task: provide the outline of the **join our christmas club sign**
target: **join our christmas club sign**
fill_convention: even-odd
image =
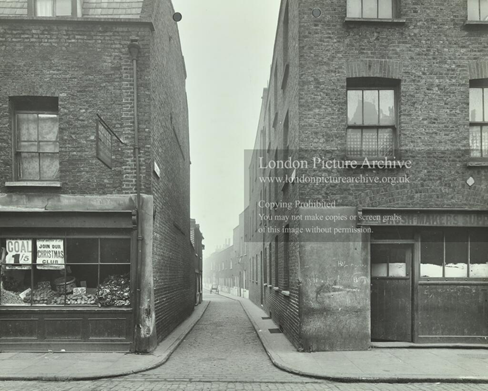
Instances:
[[[61,238],[60,240],[56,239],[53,240],[49,239],[47,240],[37,240],[37,268],[47,270],[55,270],[64,269],[65,265],[64,252],[64,242]]]

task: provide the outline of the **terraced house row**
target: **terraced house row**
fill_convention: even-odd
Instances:
[[[415,2],[410,0],[282,0],[268,85],[264,92],[248,181],[250,193],[246,219],[249,247],[249,265],[256,265],[257,277],[249,279],[249,298],[268,313],[297,349],[308,351],[341,350],[362,350],[379,343],[441,343],[486,344],[488,333],[488,54],[488,6],[484,0]]]

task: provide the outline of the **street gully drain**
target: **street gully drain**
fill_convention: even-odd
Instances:
[[[271,317],[262,317],[263,320],[267,320],[271,319]]]
[[[278,328],[274,328],[272,329],[268,329],[270,333],[282,333],[282,331]]]

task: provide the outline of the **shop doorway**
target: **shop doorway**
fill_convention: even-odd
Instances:
[[[412,342],[412,270],[413,244],[385,243],[372,243],[371,248],[371,340],[375,342],[385,341]]]

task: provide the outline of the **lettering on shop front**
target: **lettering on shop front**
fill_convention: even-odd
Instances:
[[[363,211],[363,215],[359,219],[360,225],[390,225],[423,226],[465,226],[488,227],[488,214],[434,213],[410,214],[393,213],[387,214],[367,214]]]
[[[46,270],[57,270],[64,269],[64,241],[61,239],[56,239],[52,240],[37,240],[37,268]]]

